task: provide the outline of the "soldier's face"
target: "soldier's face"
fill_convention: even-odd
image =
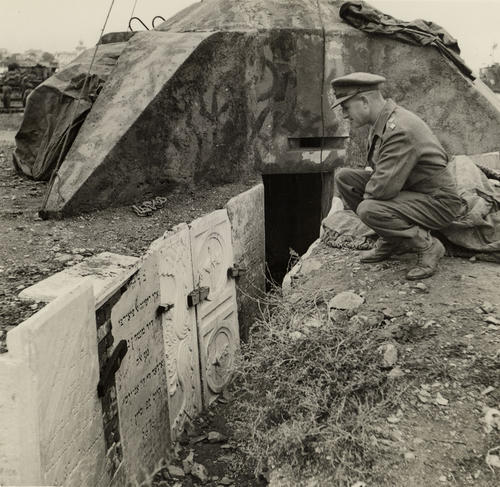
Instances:
[[[366,100],[358,97],[354,97],[342,103],[343,114],[344,118],[349,120],[353,127],[360,127],[368,123],[370,119],[369,117],[370,113],[369,105]]]

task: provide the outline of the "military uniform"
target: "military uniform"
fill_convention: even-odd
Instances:
[[[338,170],[336,176],[337,188],[348,207],[356,211],[362,220],[379,235],[385,238],[413,238],[418,230],[414,225],[433,230],[438,230],[450,224],[463,210],[463,201],[458,195],[455,181],[447,167],[448,158],[443,148],[426,123],[413,113],[397,105],[390,98],[385,104],[375,124],[371,129],[368,142],[368,164],[374,169],[371,173],[365,170],[345,168]]]
[[[373,170],[342,168],[336,172],[335,178],[338,191],[348,207],[356,212],[362,221],[382,237],[380,248],[367,254],[364,262],[375,262],[387,258],[402,238],[412,247],[427,252],[423,264],[419,261],[420,268],[410,271],[406,278],[413,279],[428,277],[436,270],[437,262],[444,252],[441,244],[429,234],[429,230],[438,230],[447,226],[464,211],[464,202],[458,195],[455,181],[447,167],[448,158],[443,148],[426,123],[413,113],[399,106],[393,100],[387,99],[371,129],[368,140],[368,164]],[[338,98],[332,108],[365,91],[377,90],[385,78],[367,73],[355,73],[334,80],[332,84]]]

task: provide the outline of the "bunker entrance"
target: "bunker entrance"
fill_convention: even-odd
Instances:
[[[333,194],[333,173],[303,173],[301,174],[283,174],[263,175],[263,179],[265,191],[265,219],[267,276],[268,280],[280,285],[288,269],[290,261],[290,248],[298,254],[303,255],[311,244],[319,237],[321,220],[326,216],[330,208]]]

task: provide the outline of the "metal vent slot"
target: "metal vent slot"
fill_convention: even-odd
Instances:
[[[290,150],[307,150],[336,149],[343,149],[346,140],[349,136],[339,136],[335,137],[302,137],[296,138],[288,137],[288,145]]]

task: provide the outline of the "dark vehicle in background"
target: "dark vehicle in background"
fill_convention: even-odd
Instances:
[[[26,105],[26,99],[33,89],[55,73],[58,66],[41,64],[31,65],[20,65],[16,63],[12,63],[8,65],[8,70],[0,75],[0,90],[2,97],[2,107],[7,111],[18,109]]]

